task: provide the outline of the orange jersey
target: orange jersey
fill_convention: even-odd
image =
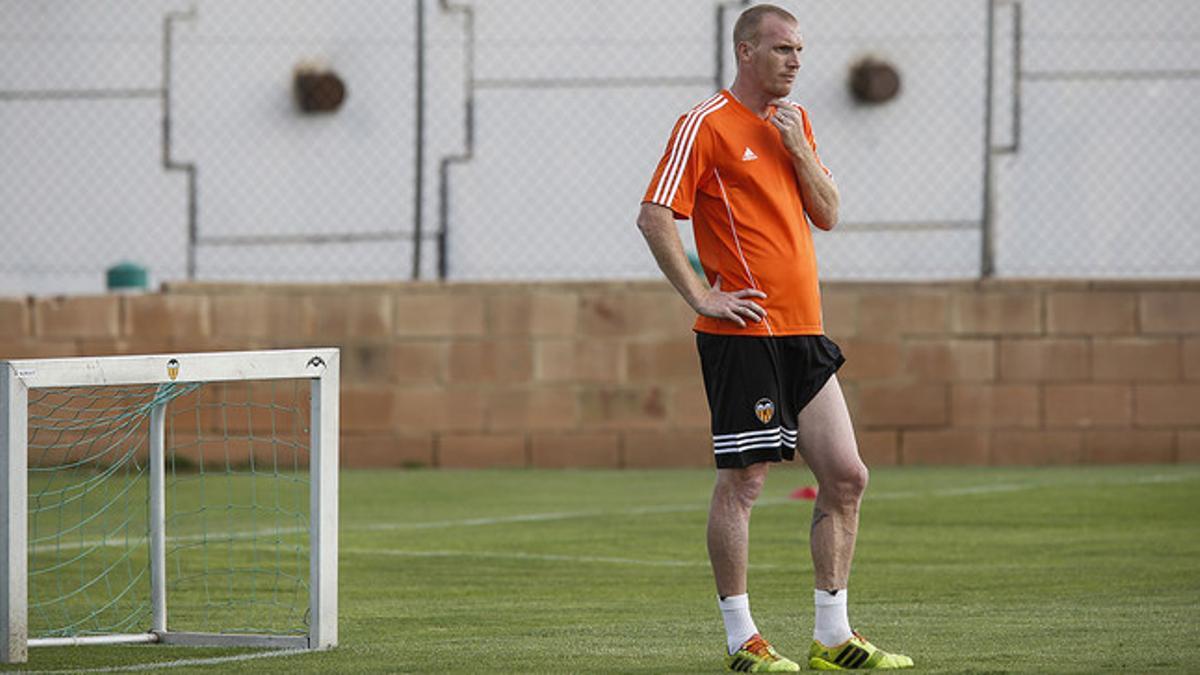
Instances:
[[[722,91],[679,118],[643,200],[670,208],[677,219],[692,219],[699,258],[710,286],[720,277],[723,291],[755,288],[767,294],[767,299],[755,300],[767,310],[766,320],[741,328],[731,321],[699,316],[693,328],[702,333],[742,335],[823,335],[816,259],[811,234],[790,153],[786,149],[776,128],[737,101],[727,89]],[[815,153],[816,145],[806,111],[794,104],[804,118],[804,132]]]

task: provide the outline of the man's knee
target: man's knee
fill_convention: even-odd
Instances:
[[[834,476],[827,488],[830,492],[829,497],[842,504],[857,506],[866,490],[869,480],[869,471],[863,462],[859,461],[845,467]]]
[[[764,462],[743,468],[723,469],[719,470],[718,487],[724,490],[728,497],[734,499],[741,506],[748,509],[752,506],[761,493],[767,473],[768,467]]]

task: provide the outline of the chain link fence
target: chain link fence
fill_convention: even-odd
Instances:
[[[642,194],[676,117],[733,80],[729,34],[746,2],[706,0],[346,0],[113,0],[0,1],[0,294],[90,292],[103,289],[105,269],[125,259],[149,267],[152,280],[362,281],[412,279],[654,278],[658,272],[633,223]],[[804,66],[793,97],[809,109],[824,161],[836,174],[843,198],[841,227],[815,236],[824,279],[917,279],[980,277],[1194,277],[1200,274],[1200,193],[1192,185],[1200,164],[1200,5],[1187,0],[814,0],[782,3],[799,17],[806,42]],[[900,86],[894,98],[863,104],[848,87],[854,67],[868,58],[892,71]]]

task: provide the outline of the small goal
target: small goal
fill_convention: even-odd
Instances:
[[[337,644],[337,513],[339,350],[311,349],[0,361],[0,662],[25,662],[28,647],[127,643],[325,649]]]

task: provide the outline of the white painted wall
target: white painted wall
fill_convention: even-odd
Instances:
[[[158,282],[186,274],[187,187],[184,175],[161,166],[161,45],[164,13],[195,6],[196,19],[177,22],[172,89],[173,157],[198,166],[198,224],[200,237],[380,238],[367,242],[199,247],[198,272],[202,279],[356,280],[408,278],[414,256],[409,235],[416,219],[415,0],[108,0],[0,0],[0,294],[101,291],[105,267],[127,258],[146,264]],[[476,127],[473,159],[450,168],[449,274],[458,279],[644,277],[658,274],[633,224],[638,202],[676,117],[714,91],[716,0],[476,0]],[[1005,276],[1194,276],[1200,273],[1200,192],[1192,187],[1200,156],[1200,4],[1184,0],[1022,0],[1024,39],[1020,149],[993,162],[996,271]],[[979,274],[983,201],[986,5],[982,0],[816,0],[787,4],[800,18],[808,47],[795,97],[810,109],[821,151],[842,189],[844,229],[816,236],[825,278],[969,278]],[[463,17],[426,0],[426,137],[421,224],[430,233],[439,225],[439,158],[464,150]],[[291,69],[302,60],[328,62],[348,83],[343,110],[328,117],[302,117],[291,102]],[[898,100],[879,107],[856,106],[844,87],[849,64],[867,54],[891,60],[903,74],[903,90]],[[998,8],[992,142],[999,147],[1012,141],[1011,8]],[[11,92],[129,90],[128,97],[99,100],[11,96]],[[422,276],[435,275],[435,246],[423,248]]]

